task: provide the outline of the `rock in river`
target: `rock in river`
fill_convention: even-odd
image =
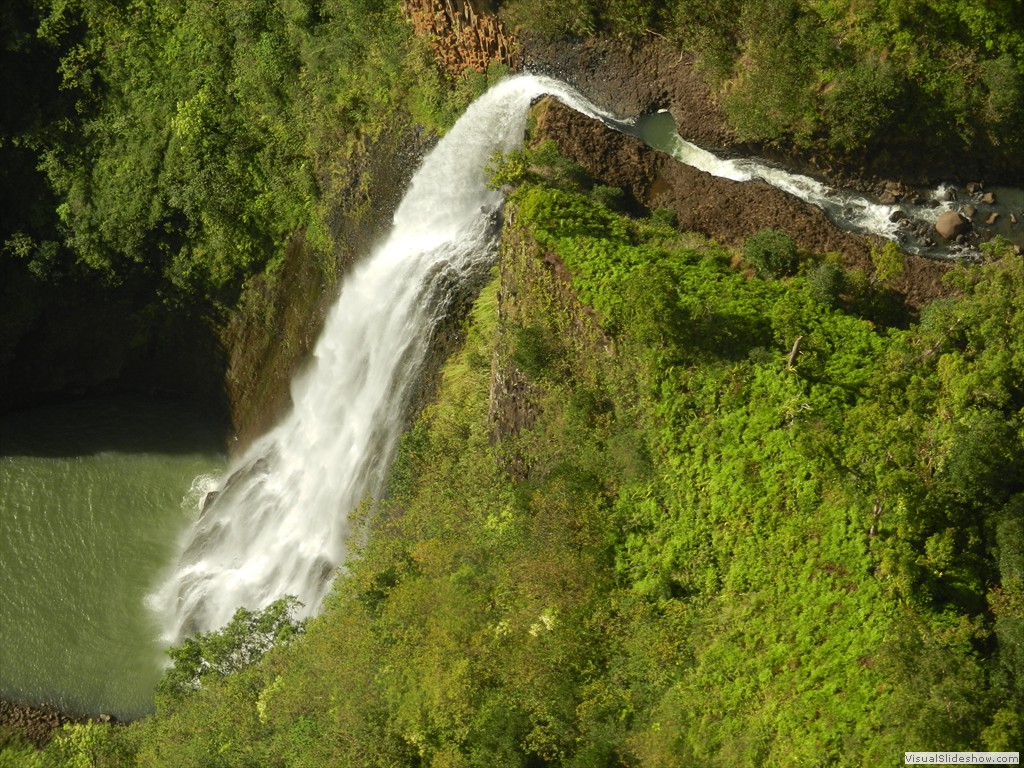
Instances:
[[[936,222],[935,228],[939,235],[948,240],[953,239],[958,235],[964,234],[971,229],[971,225],[970,221],[959,213],[952,211],[947,211],[940,216]]]

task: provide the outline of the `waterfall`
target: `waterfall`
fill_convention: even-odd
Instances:
[[[301,600],[306,616],[316,612],[345,553],[348,514],[363,500],[380,492],[405,419],[410,392],[425,359],[431,331],[460,287],[492,263],[497,234],[490,215],[502,202],[501,193],[487,188],[483,168],[495,150],[508,151],[521,144],[531,101],[550,93],[581,112],[604,119],[596,108],[562,83],[546,78],[523,75],[503,81],[477,100],[424,160],[398,208],[389,237],[348,275],[317,343],[309,367],[292,383],[292,411],[281,423],[254,444],[220,481],[188,534],[178,564],[150,603],[165,615],[166,638],[173,643],[196,631],[206,631],[225,625],[239,606],[258,609],[287,594]]]
[[[397,210],[389,237],[347,276],[315,348],[311,365],[292,384],[293,410],[278,426],[254,444],[216,485],[183,544],[180,559],[168,579],[149,602],[165,618],[166,638],[174,643],[189,633],[223,627],[240,605],[255,610],[287,594],[301,600],[306,616],[316,612],[344,555],[349,513],[363,500],[379,494],[406,417],[411,392],[424,362],[432,332],[454,299],[492,262],[497,237],[491,214],[502,204],[501,193],[487,188],[483,168],[495,150],[508,151],[522,143],[530,103],[546,93],[620,131],[642,136],[645,125],[615,120],[558,80],[524,74],[499,83],[474,103],[422,163]],[[848,228],[895,237],[895,224],[889,220],[891,208],[830,189],[810,179],[749,160],[722,160],[678,138],[673,121],[664,121],[652,132],[662,134],[660,140],[644,139],[683,162],[734,181],[761,179],[830,211],[842,210]],[[913,211],[928,221],[949,204]]]

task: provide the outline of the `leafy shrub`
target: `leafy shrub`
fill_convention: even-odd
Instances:
[[[874,282],[883,285],[890,285],[899,280],[903,275],[905,267],[905,258],[897,243],[888,240],[880,249],[872,247],[871,256],[875,271],[874,276]]]
[[[830,307],[835,306],[846,285],[845,273],[841,268],[831,263],[820,262],[807,273],[807,287],[810,294],[815,301]]]
[[[526,182],[542,182],[573,187],[583,174],[582,169],[576,164],[561,154],[555,142],[548,140],[534,146],[530,146],[504,153],[497,151],[492,155],[484,169],[488,176],[487,186],[492,189],[517,186]]]
[[[204,633],[188,638],[180,645],[167,651],[174,663],[158,685],[158,693],[175,698],[199,689],[205,676],[212,675],[223,677],[236,673],[256,663],[273,646],[287,642],[304,631],[304,622],[294,620],[293,615],[300,603],[291,596],[277,600],[262,610],[252,611],[240,607],[230,622],[220,630]]]
[[[555,348],[549,332],[546,328],[536,325],[516,328],[514,333],[515,341],[512,357],[514,364],[522,371],[531,377],[538,378],[542,377],[549,373],[555,358]]]
[[[891,126],[896,119],[903,94],[904,84],[900,82],[897,71],[887,62],[880,62],[875,56],[869,56],[866,60],[851,66],[836,78],[825,100],[824,112],[830,127],[830,142],[835,149],[847,152],[860,148]]]
[[[624,194],[621,188],[597,184],[590,189],[590,195],[593,200],[602,206],[615,209],[620,208]]]
[[[674,209],[664,208],[658,208],[651,211],[651,222],[659,226],[675,229],[678,225],[678,214]]]
[[[795,244],[792,238],[782,232],[775,230],[764,230],[746,239],[744,246],[744,257],[760,272],[777,277],[793,274],[798,266],[798,256]]]

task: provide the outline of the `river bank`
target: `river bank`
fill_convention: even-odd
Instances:
[[[695,56],[662,37],[653,34],[641,39],[593,37],[571,42],[553,41],[527,33],[521,36],[523,68],[562,78],[593,100],[622,115],[638,115],[665,109],[671,111],[679,124],[680,134],[702,147],[729,156],[756,156],[822,179],[835,186],[855,189],[867,193],[880,194],[887,188],[927,188],[942,182],[976,186],[1019,185],[1018,168],[995,162],[982,151],[959,154],[955,163],[926,151],[878,155],[868,153],[841,158],[824,151],[808,152],[783,141],[775,144],[741,141]]]
[[[64,725],[88,722],[90,718],[78,715],[73,715],[48,706],[33,706],[16,703],[0,698],[0,749],[7,747],[17,748],[30,745],[40,749],[46,746]],[[95,720],[107,723],[116,722],[108,715],[101,715]]]

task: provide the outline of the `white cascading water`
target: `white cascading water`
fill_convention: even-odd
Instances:
[[[284,421],[253,445],[221,481],[187,536],[178,565],[151,602],[157,610],[166,613],[166,636],[173,643],[189,634],[224,626],[240,606],[256,610],[287,594],[299,598],[306,616],[317,610],[344,555],[348,514],[365,498],[379,492],[405,420],[409,396],[423,362],[433,327],[441,319],[453,293],[492,262],[497,235],[491,214],[501,203],[501,193],[486,188],[484,166],[496,150],[508,151],[522,144],[530,102],[546,93],[593,117],[607,117],[569,88],[556,80],[526,75],[501,82],[473,104],[422,163],[396,213],[390,237],[347,277],[315,348],[311,365],[292,385],[293,410]]]

